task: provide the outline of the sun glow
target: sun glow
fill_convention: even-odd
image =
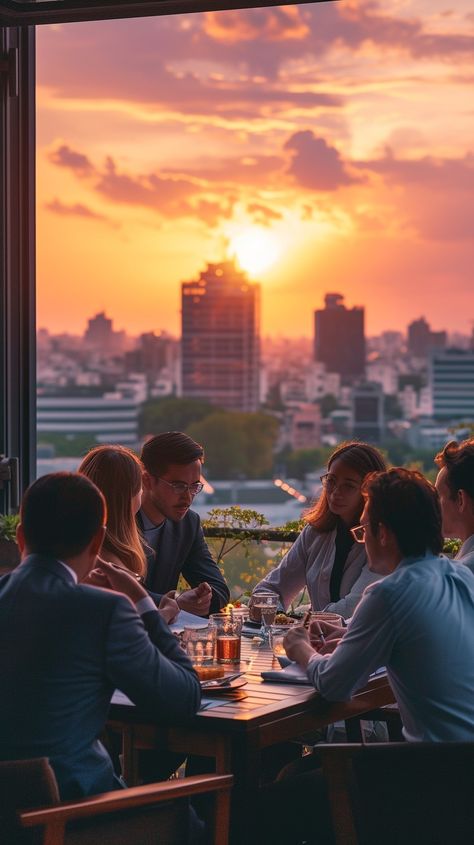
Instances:
[[[255,226],[241,230],[230,238],[228,250],[231,257],[235,258],[241,269],[252,275],[265,271],[280,257],[281,247],[275,235],[263,228]]]

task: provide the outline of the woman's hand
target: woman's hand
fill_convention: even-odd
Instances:
[[[111,563],[98,558],[96,568],[89,573],[83,583],[88,584],[121,593],[126,596],[135,604],[141,599],[147,596],[147,592],[137,579],[135,574],[116,564]]]
[[[162,596],[158,607],[158,611],[165,621],[169,624],[175,620],[178,614],[180,609],[175,597],[176,597],[176,591],[172,590]]]

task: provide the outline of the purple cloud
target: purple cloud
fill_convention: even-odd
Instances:
[[[74,150],[68,144],[62,144],[49,152],[48,157],[49,161],[54,164],[59,166],[68,168],[79,173],[86,174],[92,172],[92,165],[89,159],[84,155]]]
[[[284,149],[289,151],[291,156],[291,163],[288,171],[301,186],[310,189],[322,191],[333,191],[342,186],[356,183],[362,180],[352,175],[347,171],[345,164],[336,148],[330,146],[324,138],[316,137],[311,130],[303,130],[293,134],[284,145]]]
[[[108,222],[112,222],[107,217],[94,211],[87,206],[80,203],[78,203],[67,205],[57,198],[54,199],[44,204],[44,207],[49,211],[62,216],[76,216],[92,220]]]

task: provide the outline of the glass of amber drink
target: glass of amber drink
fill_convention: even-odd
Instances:
[[[241,647],[241,636],[242,620],[240,616],[235,616],[229,613],[217,613],[210,616],[210,624],[215,627],[216,635],[216,658],[218,663],[223,664],[235,664],[240,663]]]

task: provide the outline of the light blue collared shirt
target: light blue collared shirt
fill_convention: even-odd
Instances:
[[[465,565],[469,567],[470,570],[474,572],[474,534],[473,534],[465,540],[462,545],[454,559],[458,562]]]
[[[308,677],[323,697],[331,701],[348,700],[355,690],[366,684],[370,674],[381,666],[386,666],[389,679],[399,706],[406,739],[410,741],[474,741],[474,576],[467,567],[462,567],[443,556],[428,555],[422,558],[402,560],[394,572],[380,581],[367,587],[344,636],[332,655],[312,657],[308,665]]]

